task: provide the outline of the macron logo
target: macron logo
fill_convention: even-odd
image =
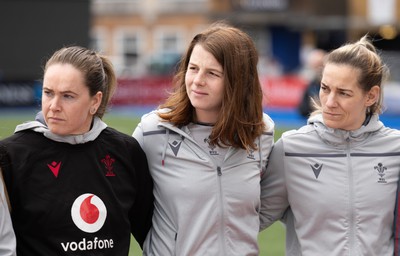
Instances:
[[[313,171],[316,178],[317,180],[318,178],[318,177],[322,169],[323,165],[321,164],[315,163],[317,164],[311,165],[310,165]]]
[[[47,165],[52,172],[55,177],[57,178],[58,177],[59,169],[60,171],[61,162],[58,162],[58,163],[54,161],[50,164],[47,164]]]
[[[180,142],[174,141],[171,143],[169,143],[170,147],[173,152],[175,156],[177,156],[179,149],[181,145],[182,141]]]

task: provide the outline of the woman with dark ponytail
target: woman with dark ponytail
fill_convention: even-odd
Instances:
[[[10,199],[12,210],[11,216],[17,239],[17,255],[128,255],[132,234],[141,246],[150,228],[153,206],[152,183],[145,154],[135,139],[107,126],[102,120],[117,84],[113,68],[109,60],[93,51],[82,47],[73,46],[63,48],[55,52],[45,65],[43,82],[42,109],[35,120],[17,126],[14,135],[1,141],[1,164]]]

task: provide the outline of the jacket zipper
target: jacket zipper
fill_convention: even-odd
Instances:
[[[354,177],[351,166],[350,147],[350,142],[349,138],[346,139],[347,143],[347,153],[346,151],[347,157],[349,184],[348,183],[349,194],[349,244],[349,255],[356,255],[354,251],[355,247],[355,230],[354,225],[355,227],[354,208]]]
[[[220,204],[221,219],[220,220],[221,223],[220,228],[220,241],[222,249],[222,254],[220,255],[226,255],[225,246],[224,239],[225,241],[224,230],[224,207],[223,202],[224,202],[223,198],[222,183],[222,174],[221,167],[219,166],[217,166],[217,175],[219,188]]]
[[[216,165],[213,159],[209,158],[212,163],[216,166],[218,182],[219,189],[220,205],[220,211],[221,215],[220,222],[220,234],[219,238],[222,249],[222,254],[220,255],[226,255],[225,241],[224,228],[224,208],[223,204],[224,200],[223,201],[222,181],[222,171],[220,166]],[[189,137],[187,138],[194,143],[197,147],[207,155],[207,152],[206,152],[193,140]],[[169,130],[171,128],[165,127]],[[186,136],[182,136],[185,137],[186,139]]]

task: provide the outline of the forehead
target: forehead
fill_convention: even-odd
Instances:
[[[203,65],[212,66],[215,68],[217,67],[222,68],[222,66],[220,64],[211,52],[207,51],[201,44],[196,44],[193,49],[190,58],[190,62],[194,64],[199,64]]]
[[[65,64],[57,63],[51,65],[46,69],[43,82],[44,86],[48,88],[56,86],[66,88],[71,88],[86,87],[84,81],[83,73],[76,68],[70,64]]]
[[[361,86],[359,84],[358,79],[361,71],[357,68],[345,64],[327,63],[324,68],[321,81],[323,84],[331,87],[335,87],[343,89],[357,89],[357,88],[361,89]]]

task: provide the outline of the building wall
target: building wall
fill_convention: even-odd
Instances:
[[[367,33],[371,35],[378,35],[383,32],[379,30],[383,27],[391,27],[393,33],[398,34],[400,29],[400,0],[387,0],[383,1],[379,0],[348,0],[349,18],[348,38],[352,41]]]
[[[289,71],[297,70],[302,64],[303,49],[317,47],[330,50],[339,46],[347,41],[355,40],[368,31],[373,34],[379,34],[379,26],[370,23],[368,8],[372,1],[383,2],[394,1],[395,22],[391,25],[398,31],[400,12],[400,0],[340,0],[334,1],[326,0],[176,0],[93,0],[92,38],[99,38],[95,47],[112,57],[120,76],[141,76],[149,73],[149,66],[162,66],[164,62],[168,63],[173,62],[173,58],[182,54],[187,44],[194,34],[216,20],[224,19],[240,27],[250,33],[256,42],[262,59],[268,62],[273,62],[282,57],[276,55],[283,52],[280,47],[297,47],[293,56],[283,57],[283,65],[290,65]],[[295,37],[299,37],[298,43],[288,45],[283,42],[277,42],[273,38],[279,28]],[[299,58],[295,62],[287,58]]]
[[[151,74],[163,74],[169,71],[172,66],[183,52],[190,39],[198,32],[209,24],[208,14],[211,7],[208,0],[195,0],[191,1],[173,0],[122,1],[118,1],[117,8],[113,0],[106,1],[101,0],[93,2],[92,37],[97,39],[93,45],[96,48],[111,57],[117,71],[118,75],[123,77],[140,76]]]

